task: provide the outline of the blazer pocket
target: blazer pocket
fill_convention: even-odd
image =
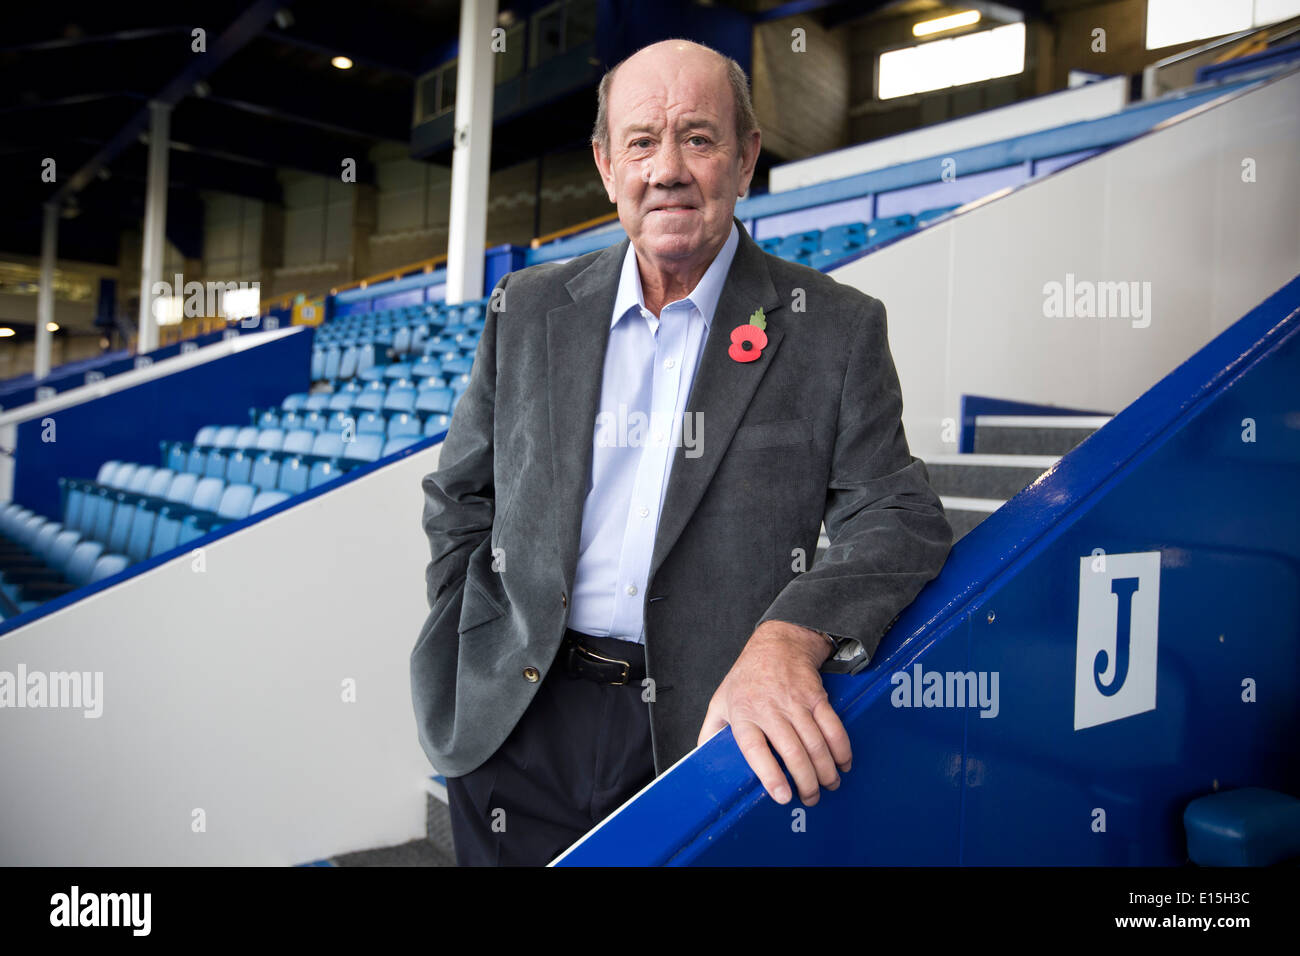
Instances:
[[[749,450],[807,443],[811,441],[813,436],[813,424],[811,419],[803,418],[744,425],[738,428],[730,445],[730,450]]]
[[[470,576],[466,580],[458,629],[461,634],[504,615],[505,609]]]

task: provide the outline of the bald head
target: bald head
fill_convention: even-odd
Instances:
[[[597,115],[591,140],[608,156],[610,145],[611,101],[616,87],[615,78],[620,75],[639,86],[647,79],[669,81],[675,77],[686,77],[703,82],[720,91],[724,86],[730,90],[733,133],[738,141],[744,141],[757,126],[749,89],[748,79],[739,64],[709,47],[685,39],[671,39],[652,44],[643,48],[609,70],[599,83]]]
[[[645,269],[658,270],[664,285],[689,292],[725,242],[732,228],[735,202],[749,187],[761,146],[761,135],[753,119],[746,79],[738,65],[710,49],[685,40],[669,40],[647,47],[617,66],[601,83],[599,115],[593,141],[593,156],[611,201],[617,204],[619,219],[637,252],[644,284],[656,285]]]

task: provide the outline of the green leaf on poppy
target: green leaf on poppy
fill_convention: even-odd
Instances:
[[[749,324],[754,325],[760,329],[765,331],[766,325],[766,321],[764,311],[761,306],[749,317]]]

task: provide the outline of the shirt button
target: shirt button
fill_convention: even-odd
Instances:
[[[675,359],[669,358],[664,361],[663,366],[666,369],[672,369],[675,364]]]
[[[540,678],[540,673],[535,667],[530,666],[523,668],[523,675],[526,680],[530,682],[537,682]]]
[[[642,507],[638,509],[638,514],[643,518],[647,517],[649,513],[648,507]]]
[[[635,585],[629,585],[626,590],[626,593],[631,596],[635,596],[637,592],[637,589]]]

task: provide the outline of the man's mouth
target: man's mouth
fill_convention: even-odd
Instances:
[[[653,207],[651,211],[676,212],[694,210],[695,206],[680,204],[667,204]]]

